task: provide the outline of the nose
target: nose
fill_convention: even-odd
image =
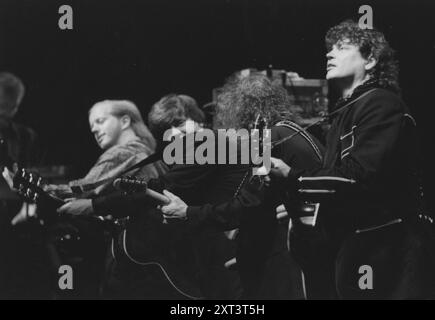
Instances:
[[[97,135],[99,131],[99,128],[95,123],[91,125],[91,132],[95,135]]]
[[[328,61],[334,58],[335,52],[335,48],[332,48],[326,55],[326,57]]]

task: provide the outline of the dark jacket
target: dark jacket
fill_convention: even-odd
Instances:
[[[332,123],[327,138],[327,145],[323,165],[310,171],[294,166],[291,170],[289,176],[290,183],[298,182],[298,188],[305,190],[331,190],[336,192],[324,198],[323,207],[332,207],[328,217],[320,215],[320,223],[328,224],[328,228],[333,228],[339,222],[341,230],[345,225],[348,230],[370,227],[388,222],[397,218],[417,215],[421,204],[418,164],[418,151],[415,122],[402,100],[392,92],[372,85],[357,87],[351,98],[339,102],[332,117]]]
[[[324,298],[333,287],[340,299],[392,299],[433,298],[435,291],[435,279],[430,270],[434,268],[434,237],[433,228],[426,219],[420,219],[422,204],[418,163],[418,147],[415,122],[401,99],[394,93],[379,87],[374,83],[358,87],[349,99],[340,101],[332,114],[332,124],[327,139],[326,153],[323,165],[313,170],[306,170],[294,167],[290,171],[288,183],[300,190],[302,195],[311,199],[316,198],[321,201],[318,222],[315,230],[297,230],[291,234],[290,240],[293,251],[298,253],[298,260],[303,266],[308,283],[318,290],[317,294]],[[370,283],[370,290],[361,284],[365,281]],[[368,280],[363,278],[369,271]]]

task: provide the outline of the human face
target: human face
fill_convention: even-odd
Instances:
[[[122,131],[122,126],[121,119],[116,117],[111,114],[111,104],[101,103],[94,106],[91,111],[89,116],[89,120],[91,131],[94,135],[97,142],[101,149],[105,150],[119,143]]]
[[[336,79],[342,79],[351,80],[351,82],[361,81],[366,77],[366,68],[369,62],[362,56],[358,46],[350,44],[349,40],[344,40],[336,43],[327,54],[327,71],[326,78],[327,80]]]

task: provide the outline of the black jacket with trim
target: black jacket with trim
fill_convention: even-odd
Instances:
[[[334,227],[362,228],[384,223],[397,218],[405,218],[417,215],[420,205],[420,187],[418,167],[418,154],[416,124],[402,100],[392,92],[372,85],[360,86],[350,98],[338,104],[327,139],[326,152],[323,165],[313,170],[306,170],[295,167],[290,170],[289,181],[293,186],[296,181],[302,194],[309,195],[310,191],[323,196],[322,206],[327,208],[329,218],[323,217],[324,222]],[[320,190],[327,193],[318,193],[314,190]]]

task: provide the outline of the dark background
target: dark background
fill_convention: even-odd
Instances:
[[[134,101],[145,115],[152,104],[162,96],[171,92],[184,93],[194,96],[201,105],[210,101],[212,88],[220,86],[225,78],[235,71],[249,67],[264,69],[270,64],[275,68],[298,72],[304,78],[325,78],[325,61],[324,35],[328,28],[348,18],[359,19],[358,8],[365,4],[371,5],[374,13],[374,25],[385,33],[393,48],[397,50],[401,68],[401,83],[404,98],[418,122],[421,138],[426,189],[430,206],[435,209],[434,156],[431,151],[434,145],[434,126],[433,115],[435,87],[434,75],[435,69],[435,0],[382,1],[326,0],[267,0],[262,1],[210,0],[112,0],[108,1],[84,0],[0,0],[0,70],[13,72],[23,79],[27,91],[17,118],[35,129],[46,146],[45,163],[71,165],[78,174],[84,174],[100,153],[89,131],[86,112],[97,100],[122,98]],[[58,28],[59,8],[63,3],[73,7],[74,29],[63,31]]]

